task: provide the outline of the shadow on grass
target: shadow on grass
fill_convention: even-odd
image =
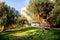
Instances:
[[[11,35],[9,35],[13,33],[14,35],[14,32],[17,32],[17,30],[16,30],[12,32],[7,32],[0,34],[0,40],[60,40],[60,32],[59,32],[52,30],[45,31],[43,32],[39,29],[33,32],[28,32],[27,34],[29,35],[25,36],[21,36]],[[18,31],[18,32],[22,31],[20,32],[25,32],[29,30],[33,30],[38,28],[33,27],[29,27],[27,28],[23,28],[19,30]]]
[[[20,30],[11,30],[13,31],[9,30],[5,32],[20,32],[18,31],[23,32],[36,29],[38,28],[34,27],[27,27],[25,28],[20,28],[22,29],[17,28]]]
[[[40,34],[34,34],[34,35],[22,36],[12,36],[14,35],[3,36],[1,37],[0,35],[0,40],[60,40],[60,37],[59,39],[60,36],[57,37],[55,36],[57,35],[54,35],[50,36],[46,35],[42,34],[44,35]]]

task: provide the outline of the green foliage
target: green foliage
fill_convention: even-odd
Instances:
[[[39,14],[40,17],[38,18],[42,17],[40,18],[47,19],[47,15],[49,18],[49,12],[52,11],[53,7],[54,7],[54,3],[52,2],[51,4],[50,0],[30,0],[30,2],[28,6],[28,10],[33,13],[38,14]]]
[[[28,7],[29,11],[33,12],[34,13],[44,11],[44,9],[45,9],[50,6],[51,7],[54,5],[52,4],[47,0],[31,0],[29,6]],[[48,11],[47,9],[46,11]],[[49,6],[48,7],[48,5],[49,5]],[[51,8],[50,7],[50,9],[51,9]]]
[[[56,21],[57,25],[60,25],[60,15],[58,16],[57,17]]]
[[[0,20],[0,25],[4,25],[4,27],[7,27],[12,24],[17,24],[17,19],[19,15],[19,12],[13,8],[5,4],[5,2],[0,2],[0,18],[1,22]]]
[[[1,20],[0,24],[1,23],[0,25],[5,25],[7,21],[7,20],[6,16],[5,16],[1,17],[2,22]]]
[[[50,24],[51,26],[51,24],[55,26],[59,24],[60,22],[60,17],[59,19],[60,15],[59,17],[60,13],[60,0],[51,0],[53,1],[49,0],[30,0],[30,2],[28,8],[29,11],[34,13],[38,14],[39,18],[41,18],[48,20],[48,19],[50,20],[46,22],[52,23]],[[38,19],[40,20],[42,19]],[[40,22],[41,22],[42,21],[40,21]]]
[[[58,27],[60,26],[60,4],[59,6],[60,2],[60,0],[54,7],[54,8],[50,13],[50,17],[54,18],[51,20],[54,25]]]

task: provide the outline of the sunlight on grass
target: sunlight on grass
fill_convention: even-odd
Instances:
[[[31,33],[34,34],[36,30],[37,29],[32,29],[34,30],[30,30],[23,32],[17,32],[13,34],[9,34],[11,35],[16,36],[28,36],[30,32]]]
[[[5,31],[15,31],[18,30],[16,31],[23,29],[27,30],[25,29],[31,29],[31,26],[27,27],[18,27],[13,29],[9,29]],[[34,28],[35,28],[35,27],[34,26]]]

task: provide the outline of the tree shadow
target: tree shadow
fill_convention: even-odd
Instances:
[[[7,32],[20,32],[18,31],[23,32],[31,30],[34,30],[38,28],[35,27],[26,27],[28,28],[24,28],[17,30],[10,31],[12,30],[6,31]]]
[[[15,36],[11,35],[0,37],[0,40],[60,40],[60,38],[55,37],[51,36],[48,36],[36,34],[35,35],[31,35],[25,36]]]
[[[28,32],[27,31],[28,35],[22,36],[11,35],[9,35],[13,33],[14,35],[14,32],[7,32],[0,34],[0,40],[60,40],[60,32],[57,32],[53,30],[48,30],[47,32],[45,31],[43,32],[39,30],[36,30],[36,33],[32,32]],[[24,28],[20,30],[18,30],[23,32],[34,29],[36,28],[25,28],[27,29]]]

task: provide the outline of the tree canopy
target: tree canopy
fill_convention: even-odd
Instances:
[[[59,16],[58,16],[60,12],[60,8],[59,7],[60,7],[60,2],[59,2],[60,0],[52,0],[52,1],[51,0],[30,0],[30,2],[28,6],[28,10],[33,13],[35,14],[38,14],[37,16],[39,16],[38,19],[40,21],[40,25],[43,19],[45,19],[47,23],[49,23],[49,25],[53,25],[54,26],[55,25],[56,26],[57,24],[59,24],[59,21],[60,21]],[[54,22],[53,20],[55,20]],[[41,19],[41,18],[43,18]],[[58,13],[58,14],[57,14]],[[56,24],[56,25],[55,25]]]
[[[0,25],[4,25],[4,26],[6,30],[6,26],[7,27],[11,24],[16,24],[17,19],[19,15],[19,13],[16,9],[15,11],[15,8],[13,8],[5,4],[5,2],[0,2]]]

